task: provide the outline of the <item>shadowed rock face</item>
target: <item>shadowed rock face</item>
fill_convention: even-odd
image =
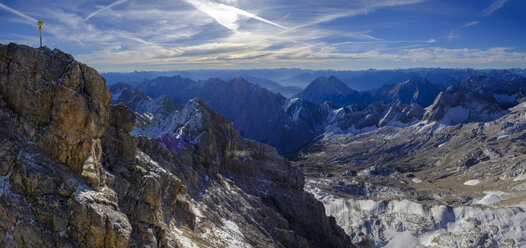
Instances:
[[[398,84],[386,84],[380,88],[362,92],[362,96],[365,102],[371,103],[382,102],[386,104],[396,103],[397,104],[417,104],[424,108],[430,105],[439,93],[444,90],[443,86],[438,84],[434,84],[422,78],[412,78],[410,79]]]
[[[225,247],[229,245],[249,247],[350,247],[348,237],[335,223],[334,219],[325,216],[323,205],[303,190],[303,175],[296,170],[271,147],[241,138],[233,129],[229,122],[211,110],[200,100],[191,100],[180,113],[175,133],[189,140],[171,152],[156,140],[143,137],[135,138],[129,134],[136,121],[135,114],[124,105],[110,105],[111,97],[104,80],[92,69],[57,50],[37,49],[12,44],[0,47],[0,247],[186,247],[194,245],[200,247]]]
[[[351,89],[337,78],[333,76],[329,77],[322,77],[318,78],[308,85],[302,92],[298,93],[295,97],[301,98],[310,101],[318,103],[322,103],[328,101],[338,106],[345,106],[351,104],[357,104],[362,102],[359,92]]]

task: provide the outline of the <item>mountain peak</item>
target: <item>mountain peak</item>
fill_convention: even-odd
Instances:
[[[435,98],[444,88],[442,85],[434,84],[425,79],[421,77],[414,77],[397,85],[390,91],[390,95],[395,98],[396,98],[396,102],[403,104],[411,104],[415,103],[421,105],[422,107],[426,107],[432,104]]]
[[[343,82],[333,75],[329,76],[331,77],[319,77],[317,78],[308,85],[307,88],[312,87],[310,88],[315,87],[317,88],[321,86],[322,87],[326,87],[329,89],[336,89],[342,91],[341,93],[344,93],[353,90],[343,83]]]
[[[306,100],[318,103],[322,103],[326,101],[329,101],[336,105],[341,106],[350,104],[352,100],[357,98],[359,95],[358,91],[353,90],[341,81],[335,76],[328,77],[319,77],[313,81],[301,92],[295,96]]]

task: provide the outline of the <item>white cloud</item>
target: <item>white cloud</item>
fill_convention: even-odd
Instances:
[[[255,19],[268,24],[287,30],[289,28],[276,23],[260,17],[256,15],[241,9],[231,6],[223,4],[211,2],[206,0],[183,0],[192,5],[199,10],[205,13],[214,19],[220,24],[233,31],[237,31],[239,27],[238,21],[240,16],[242,16]]]
[[[504,6],[508,0],[495,0],[490,6],[483,10],[482,11],[482,15],[485,16],[489,16],[491,15],[498,10]]]

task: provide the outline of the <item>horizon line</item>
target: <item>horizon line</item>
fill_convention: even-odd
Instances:
[[[265,70],[292,70],[315,71],[319,72],[322,71],[346,72],[371,71],[369,70],[383,71],[406,70],[429,69],[459,70],[474,70],[478,71],[489,70],[526,70],[526,67],[518,67],[500,68],[490,67],[484,68],[462,67],[417,67],[395,68],[379,68],[357,69],[308,69],[292,67],[283,67],[279,68],[262,68],[240,69],[184,69],[162,70],[144,70],[122,71],[105,71],[99,73],[124,73],[147,72],[171,72],[194,71],[242,71]]]

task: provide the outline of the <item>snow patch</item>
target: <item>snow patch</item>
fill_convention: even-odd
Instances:
[[[477,204],[486,205],[491,205],[497,203],[501,201],[501,196],[504,195],[504,192],[496,191],[495,192],[491,191],[487,191],[483,193],[487,194],[480,200],[476,202]]]
[[[290,99],[285,105],[284,108],[285,111],[289,108],[295,103],[301,99],[299,98],[294,98]]]
[[[517,181],[526,180],[526,174],[523,174],[518,176],[512,181]]]
[[[417,183],[417,184],[422,182],[422,180],[418,178],[414,178],[411,180],[415,183]]]
[[[390,229],[389,229],[384,232],[385,237],[388,241],[387,245],[384,247],[389,248],[406,248],[415,247],[419,244],[419,239],[411,234],[409,231],[398,232],[394,230]]]
[[[288,104],[285,104],[284,109],[289,114],[292,121],[297,121],[299,118],[299,116],[303,108],[301,102],[297,104],[295,103],[299,102],[300,99],[298,98],[293,98],[286,103]],[[294,108],[291,113],[290,111],[290,108]]]
[[[171,230],[177,235],[173,235],[173,237],[175,237],[179,245],[181,245],[181,247],[190,248],[199,248],[199,246],[194,242],[190,239],[184,236],[184,232],[172,225],[172,226]]]
[[[155,138],[163,133],[175,133],[179,137],[186,133],[197,130],[201,127],[202,113],[199,111],[198,102],[194,100],[190,100],[181,111],[176,111],[171,113],[165,118],[160,121],[148,126],[144,128],[136,128],[130,133],[135,136],[143,135],[149,138]]]
[[[467,121],[469,118],[470,110],[465,108],[462,106],[455,106],[457,107],[450,108],[447,110],[444,116],[441,120],[442,123],[448,124],[452,124],[461,123]]]
[[[474,180],[469,180],[465,182],[464,181],[464,185],[470,186],[474,186],[479,184],[480,182],[480,180],[476,179]]]
[[[369,239],[374,247],[414,247],[420,245],[435,247],[471,247],[478,246],[472,242],[475,233],[487,233],[487,239],[492,240],[498,243],[511,241],[518,247],[526,247],[526,241],[522,230],[526,230],[526,213],[524,204],[512,207],[492,208],[473,206],[462,206],[454,207],[442,205],[428,206],[406,200],[398,201],[382,201],[347,199],[332,197],[318,198],[319,194],[315,195],[324,205],[328,216],[334,216],[337,222],[351,238],[355,244]],[[485,192],[489,197],[481,203],[496,203],[494,196],[500,197],[504,192]]]

